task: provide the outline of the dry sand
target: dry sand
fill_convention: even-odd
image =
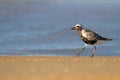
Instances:
[[[120,57],[84,57],[40,57],[20,56],[4,56],[0,57],[0,80],[120,80]]]

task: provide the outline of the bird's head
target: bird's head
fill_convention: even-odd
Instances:
[[[73,30],[77,30],[81,31],[83,29],[83,25],[81,24],[76,24],[75,26],[70,29]]]

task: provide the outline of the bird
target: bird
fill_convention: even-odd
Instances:
[[[104,42],[114,40],[112,39],[111,39],[103,37],[97,33],[91,30],[85,29],[84,28],[82,24],[76,24],[75,26],[70,29],[72,30],[76,30],[81,38],[84,43],[85,41],[85,45],[81,48],[80,52],[75,56],[79,56],[84,49],[89,45],[93,45],[94,48],[91,55],[92,58],[95,54],[96,50],[96,45],[99,44],[103,43]]]

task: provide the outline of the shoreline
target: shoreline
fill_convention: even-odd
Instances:
[[[120,80],[120,57],[114,56],[97,56],[93,57],[85,56],[74,57],[68,56],[70,57],[64,56],[27,56],[0,56],[0,80],[81,80],[79,79],[86,80]]]

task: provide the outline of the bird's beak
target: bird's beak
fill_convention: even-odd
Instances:
[[[75,30],[75,27],[72,27],[71,30]]]

